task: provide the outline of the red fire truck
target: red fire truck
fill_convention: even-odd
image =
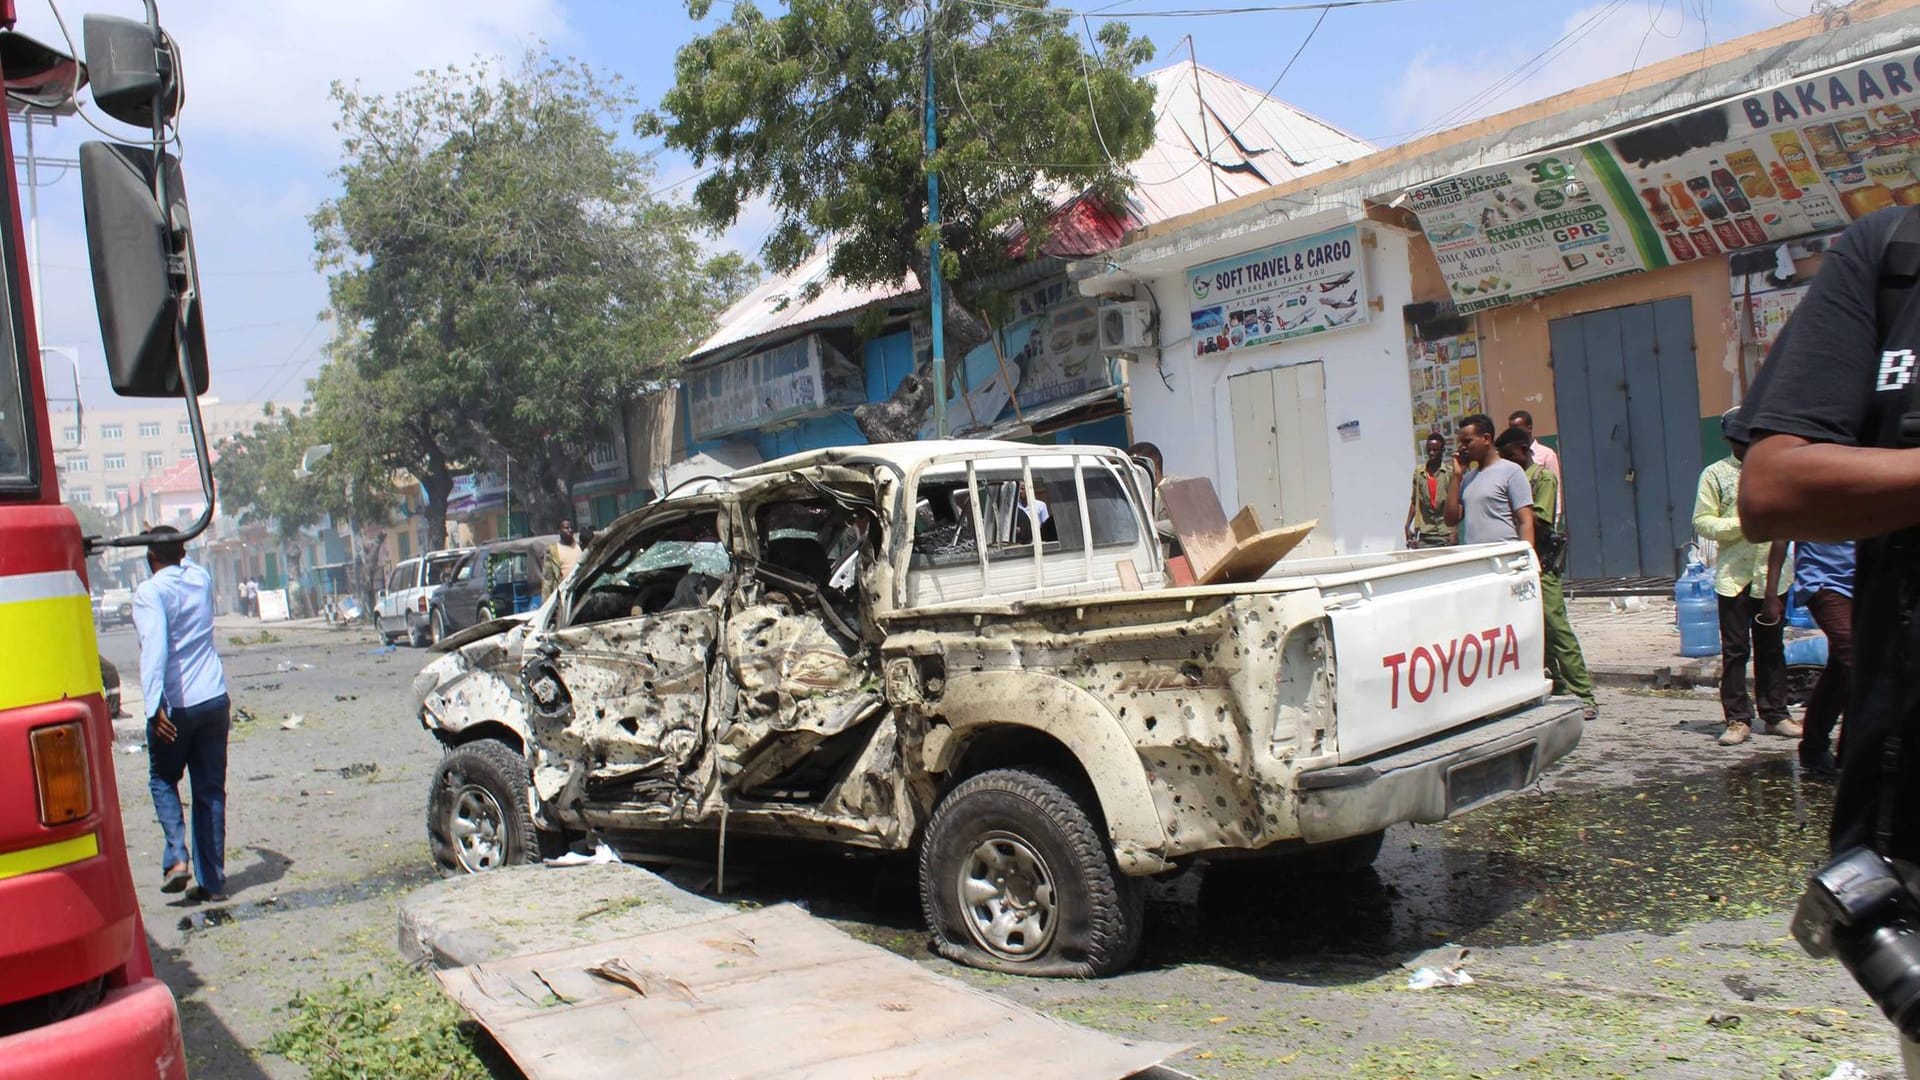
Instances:
[[[113,767],[113,730],[103,694],[86,573],[86,555],[99,546],[141,546],[151,537],[83,537],[73,514],[60,503],[40,357],[10,131],[0,130],[0,885],[0,1077],[185,1077],[186,1067],[176,1007],[169,989],[155,977],[129,867]],[[212,513],[212,484],[196,397],[206,386],[206,358],[185,197],[175,159],[164,153],[180,103],[177,53],[148,0],[146,21],[87,16],[83,33],[87,62],[15,31],[14,0],[0,0],[0,79],[13,109],[62,109],[90,81],[94,108],[115,120],[147,130],[146,145],[91,141],[81,147],[82,193],[98,311],[112,384],[122,396],[181,397],[196,441],[207,508],[189,534],[202,532]]]

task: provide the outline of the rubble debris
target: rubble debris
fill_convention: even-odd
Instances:
[[[297,714],[291,714],[281,723],[280,728],[283,730],[295,730],[301,727],[304,723],[304,715],[295,713]]]
[[[570,851],[560,856],[544,860],[545,865],[552,867],[570,867],[592,865],[615,864],[622,862],[619,856],[602,840],[596,840],[593,850],[589,853]]]
[[[376,762],[353,763],[347,766],[329,770],[324,768],[315,771],[330,771],[345,779],[371,775],[377,772],[379,767]]]
[[[1463,986],[1472,985],[1475,980],[1465,970],[1455,967],[1421,967],[1411,974],[1406,988],[1413,990],[1422,990],[1445,986]]]
[[[1872,1080],[1871,1074],[1856,1064],[1850,1061],[1843,1060],[1837,1064],[1836,1068],[1823,1080]]]
[[[1707,1016],[1706,1022],[1709,1027],[1722,1030],[1731,1030],[1739,1027],[1742,1022],[1740,1014],[1717,1012]]]

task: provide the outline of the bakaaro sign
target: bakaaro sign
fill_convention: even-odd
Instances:
[[[1920,202],[1920,55],[1886,55],[1698,109],[1612,137],[1413,188],[1408,194],[1460,310],[1471,311],[1622,273],[1664,267],[1840,228],[1876,210]]]

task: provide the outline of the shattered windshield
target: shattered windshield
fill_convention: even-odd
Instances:
[[[730,560],[724,546],[717,541],[664,540],[652,546],[631,565],[630,573],[647,573],[685,567],[693,572],[715,577],[724,576],[730,569]]]

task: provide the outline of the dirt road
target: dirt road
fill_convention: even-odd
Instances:
[[[1826,1078],[1843,1059],[1890,1076],[1896,1067],[1889,1030],[1838,966],[1806,960],[1786,935],[1786,917],[1805,873],[1822,854],[1831,790],[1794,772],[1788,740],[1763,738],[1731,751],[1713,744],[1718,706],[1708,697],[1609,692],[1579,751],[1541,788],[1444,826],[1395,828],[1374,872],[1335,880],[1187,874],[1155,886],[1140,969],[1101,983],[1026,980],[962,970],[928,956],[907,866],[806,849],[736,869],[729,855],[730,900],[797,900],[854,932],[984,988],[1100,1029],[1194,1044],[1174,1066],[1203,1076],[1376,1077],[1604,1076]],[[236,728],[229,772],[229,903],[211,911],[159,893],[159,837],[147,796],[144,752],[116,753],[117,773],[156,966],[180,997],[195,1077],[301,1076],[307,1070],[263,1049],[279,1033],[315,1020],[287,1002],[370,972],[391,981],[396,900],[430,878],[421,812],[438,749],[407,712],[408,684],[428,654],[407,649],[378,654],[370,633],[275,628],[264,642],[254,627],[221,631],[235,703],[254,719]],[[1410,991],[1407,969],[1463,949],[1473,985]],[[132,633],[111,631],[102,646],[138,690]],[[453,1053],[476,1070],[463,1048],[430,1042],[413,1053]],[[138,723],[122,720],[122,750],[139,745]],[[362,1061],[375,1075],[418,1063]]]

